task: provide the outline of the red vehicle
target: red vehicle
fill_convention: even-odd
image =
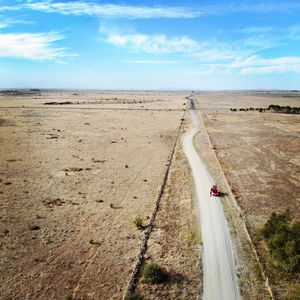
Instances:
[[[210,190],[210,196],[215,196],[216,197],[220,196],[220,192],[217,187],[217,185],[213,185]]]

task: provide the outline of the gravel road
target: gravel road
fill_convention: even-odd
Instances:
[[[219,198],[215,197],[210,197],[209,193],[210,189],[214,182],[205,165],[199,156],[193,145],[193,138],[198,131],[199,127],[195,112],[192,108],[190,112],[193,124],[193,127],[184,138],[183,143],[183,148],[189,162],[192,171],[198,204],[202,240],[203,244],[203,257],[204,283],[203,300],[235,300],[240,299],[239,289],[235,271],[235,267],[229,231],[227,222],[224,216],[222,205]]]

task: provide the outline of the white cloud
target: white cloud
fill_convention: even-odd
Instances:
[[[283,65],[288,66],[300,64],[300,57],[290,56],[286,57],[268,58],[262,58],[256,55],[254,55],[244,59],[238,59],[229,65],[230,68],[239,68],[251,66],[262,66],[279,65]]]
[[[128,48],[132,51],[137,52],[143,52],[157,54],[180,53],[192,53],[199,50],[199,44],[195,41],[189,38],[184,36],[180,37],[169,38],[163,34],[154,35],[140,34],[127,34],[109,33],[107,37],[106,41],[111,44],[118,47],[124,47]]]
[[[10,23],[5,20],[1,20],[0,23],[0,29],[6,28],[10,26]]]
[[[281,73],[286,73],[290,72],[295,73],[300,73],[300,57],[290,56],[286,57],[268,58],[263,58],[255,55],[247,58],[243,60],[242,59],[238,59],[228,65],[228,69],[232,69],[232,70],[236,69],[240,71],[240,74],[244,75],[249,74],[258,74]]]
[[[40,2],[28,3],[24,5],[25,8],[51,13],[59,13],[67,15],[90,15],[111,18],[145,19],[154,18],[191,18],[199,16],[201,13],[199,12],[179,7],[160,7],[138,6],[125,5],[107,4],[102,4],[95,2],[76,1],[55,3],[51,1],[42,1]]]
[[[12,26],[16,24],[32,24],[35,22],[31,21],[21,20],[16,19],[2,18],[0,15],[0,29],[2,29]]]
[[[22,9],[23,7],[21,5],[7,6],[2,6],[4,5],[0,6],[0,12],[3,13],[1,12],[12,11],[17,11]]]
[[[255,74],[265,74],[278,73],[276,74],[283,73],[300,73],[300,64],[298,65],[277,65],[265,66],[253,67],[245,68],[241,69],[241,70],[240,74],[244,75]]]
[[[123,61],[124,63],[131,64],[179,64],[183,63],[181,61],[173,60],[126,60],[128,61]]]
[[[247,57],[243,59],[240,58],[230,62],[221,63],[201,64],[197,69],[187,70],[183,73],[187,76],[197,76],[213,74],[232,75],[239,74],[243,75],[258,74],[271,74],[294,73],[300,73],[300,57],[286,57],[268,58],[264,58],[254,55],[253,56]]]
[[[196,76],[209,75],[219,73],[225,74],[225,66],[222,64],[202,64],[200,67],[195,70],[196,69],[189,69],[184,71],[184,75],[193,77]]]
[[[266,33],[272,32],[274,29],[273,27],[269,27],[261,26],[262,27],[256,26],[248,26],[250,27],[246,27],[239,29],[235,30],[235,32],[240,33],[249,34]]]
[[[233,12],[242,12],[263,13],[269,13],[273,12],[286,13],[290,13],[300,9],[300,4],[298,1],[292,2],[288,1],[276,2],[278,3],[272,2],[266,3],[266,1],[260,2],[260,3],[257,1],[253,1],[252,3],[248,1],[247,5],[246,2],[236,5],[234,4],[226,6]]]
[[[175,19],[182,18],[196,18],[205,15],[222,15],[236,13],[269,13],[273,12],[284,13],[293,13],[300,10],[300,3],[290,2],[268,3],[260,2],[244,4],[246,2],[239,4],[235,3],[219,5],[212,5],[206,6],[200,5],[188,8],[184,7],[168,6],[140,6],[128,5],[108,4],[99,3],[96,1],[68,1],[55,2],[51,0],[38,1],[34,0],[20,1],[20,4],[11,6],[5,5],[0,6],[0,11],[14,11],[28,9],[49,13],[58,13],[66,15],[88,15],[106,18],[126,18],[130,19],[171,18]]]
[[[125,33],[119,28],[114,28],[106,26],[100,26],[101,39],[105,42],[117,47],[136,53],[148,53],[157,55],[172,54],[178,54],[187,55],[195,59],[205,61],[221,61],[236,58],[239,52],[239,49],[234,49],[231,45],[219,42],[215,40],[202,42],[192,39],[186,36],[179,36],[171,37],[164,34],[151,34],[153,35],[138,33]]]
[[[6,57],[23,58],[33,60],[55,60],[72,56],[76,55],[71,53],[65,48],[56,47],[54,43],[64,38],[62,35],[55,32],[50,32],[48,33],[6,33],[4,34],[0,33],[0,57]]]

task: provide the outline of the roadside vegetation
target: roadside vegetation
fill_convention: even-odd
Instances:
[[[167,274],[158,264],[154,263],[151,263],[145,268],[143,276],[146,282],[153,284],[162,283],[166,281],[167,279]]]
[[[290,277],[299,276],[300,274],[300,222],[293,222],[289,211],[287,209],[285,212],[277,214],[278,213],[273,213],[262,229],[261,234],[266,243],[272,257],[276,260],[278,269],[283,275]]]

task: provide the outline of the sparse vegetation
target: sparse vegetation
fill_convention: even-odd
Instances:
[[[39,226],[35,224],[31,225],[29,227],[30,230],[35,231],[40,230],[40,226]]]
[[[167,274],[166,273],[159,265],[155,263],[151,263],[146,267],[144,271],[143,276],[146,282],[153,284],[165,282],[167,278]]]
[[[274,104],[270,105],[266,108],[259,107],[253,108],[254,107],[246,108],[238,108],[240,109],[234,108],[229,109],[234,112],[239,111],[256,111],[263,112],[268,111],[280,113],[295,114],[300,114],[300,107],[293,107],[287,106],[273,105]]]
[[[264,279],[263,276],[261,267],[258,262],[255,262],[254,269],[255,276],[256,278],[259,282],[263,282]]]
[[[195,228],[190,228],[190,229],[186,231],[185,236],[186,241],[189,247],[190,246],[194,246],[201,243],[201,237],[200,232],[198,228],[194,227]]]
[[[129,293],[125,296],[125,300],[142,300],[144,299],[142,295],[137,292],[132,292],[134,293]]]
[[[299,114],[300,112],[300,107],[281,106],[279,105],[269,105],[268,110],[271,110],[275,112],[278,112],[292,114]]]
[[[300,285],[297,285],[288,295],[284,297],[284,300],[300,300]]]
[[[45,105],[65,105],[72,104],[72,102],[70,101],[67,101],[63,102],[47,102],[43,104]]]
[[[133,223],[136,228],[140,230],[143,229],[143,221],[141,217],[138,216],[134,218]]]
[[[300,273],[300,222],[292,222],[292,219],[289,210],[286,210],[285,212],[277,214],[278,213],[273,213],[262,229],[261,232],[262,235],[267,244],[269,250],[271,254],[276,260],[279,269],[284,275],[289,276],[295,276]]]

